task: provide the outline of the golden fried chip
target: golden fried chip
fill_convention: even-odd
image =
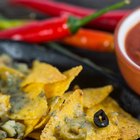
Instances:
[[[64,76],[65,74],[66,78],[65,80],[50,84],[46,84],[45,86],[45,90],[47,98],[50,98],[54,96],[60,96],[64,94],[64,93],[69,87],[71,83],[77,75],[81,72],[82,68],[82,66],[79,66],[75,67],[65,72],[64,71]]]
[[[32,132],[35,128],[35,127],[39,121],[41,119],[32,119],[28,120],[25,120],[23,121],[26,127],[25,135],[23,136],[26,136]]]
[[[9,109],[11,108],[10,101],[10,96],[8,95],[4,95],[0,93],[0,117],[8,113]]]
[[[17,76],[22,78],[23,77],[24,77],[23,73],[22,73],[19,71],[15,69],[2,65],[0,65],[0,73],[3,78],[4,78],[4,76],[12,75]]]
[[[32,83],[41,83],[45,84],[52,83],[63,80],[66,78],[65,75],[64,75],[56,68],[49,64],[40,62],[39,61],[35,61],[33,65],[33,67],[31,71],[31,72],[22,83],[21,85],[22,87]]]
[[[35,126],[34,129],[43,129],[47,123],[50,117],[51,116],[46,115],[46,116],[41,118]]]
[[[22,107],[19,111],[11,114],[10,117],[12,119],[25,120],[30,119],[34,119],[41,118],[41,117],[46,115],[48,107],[47,104],[46,98],[44,93],[41,93],[33,99],[30,99],[28,103]]]
[[[42,83],[34,83],[30,84],[22,88],[23,91],[28,94],[28,97],[32,98],[36,97],[39,93],[44,92],[44,84]]]
[[[28,100],[28,102],[17,112],[12,113],[10,116],[10,118],[15,119],[23,120],[36,119],[40,119],[41,117],[46,115],[47,113],[48,107],[46,98],[42,84],[31,84],[27,86],[23,90],[27,92],[26,97]],[[25,94],[24,92],[23,94]]]
[[[102,103],[98,104],[87,110],[86,114],[88,119],[92,120],[93,118],[94,113],[101,109],[103,109],[107,115],[109,119],[110,123],[109,126],[103,129],[96,129],[98,140],[99,140],[99,137],[106,139],[106,137],[110,137],[110,138],[114,137],[114,135],[118,134],[119,137],[117,139],[127,140],[131,140],[139,138],[140,134],[140,122],[132,117],[127,113],[120,108],[119,106],[112,98],[108,97]],[[119,132],[109,134],[106,132],[113,130],[115,130],[117,127],[118,131]]]
[[[107,86],[99,88],[91,88],[83,89],[83,106],[89,108],[101,102],[112,92],[113,88],[110,84],[109,86]]]
[[[41,134],[41,140],[45,140],[47,139],[51,140],[56,139],[55,130],[55,129],[59,124],[63,125],[65,121],[66,117],[71,118],[75,116],[75,117],[79,115],[80,117],[82,110],[83,112],[82,107],[82,91],[80,90],[76,90],[74,93],[69,96],[61,106],[59,109],[59,111],[57,111],[53,114],[52,115]]]
[[[48,100],[48,108],[49,112],[48,112],[47,116],[43,117],[42,118],[39,123],[35,126],[35,129],[42,128],[43,129],[49,120],[52,115],[55,114],[56,114],[56,112],[60,111],[62,104],[69,98],[70,94],[64,94],[64,95],[60,97],[56,96],[49,99]]]
[[[1,54],[0,57],[0,66],[5,65],[3,66],[8,66],[12,64],[12,60],[13,61],[11,57],[5,54]]]
[[[15,113],[10,116],[13,120],[14,119],[22,120],[23,122],[26,126],[25,136],[26,136],[34,130],[36,125],[38,124],[41,119],[42,118],[47,115],[48,109],[48,107],[46,97],[44,93],[44,84],[38,83],[34,83],[36,84],[31,84],[23,88],[24,92],[26,92],[26,96],[28,97],[29,101],[27,104],[16,113]]]

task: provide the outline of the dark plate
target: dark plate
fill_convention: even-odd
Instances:
[[[72,67],[79,65],[83,65],[84,68],[80,75],[76,79],[73,83],[72,85],[78,84],[79,86],[83,88],[92,87],[98,87],[103,86],[108,84],[112,84],[113,85],[115,89],[113,93],[111,95],[114,99],[118,101],[118,102],[127,112],[131,113],[134,117],[139,118],[140,118],[140,97],[135,94],[127,87],[122,78],[116,77],[112,78],[113,76],[114,75],[109,76],[103,73],[90,65],[88,65],[82,62],[81,59],[77,59],[76,57],[73,57],[66,55],[59,51],[54,48],[50,47],[50,45],[45,45],[46,47],[39,45],[29,44],[21,42],[11,41],[0,41],[0,53],[5,53],[11,56],[15,61],[24,62],[30,65],[33,60],[37,59],[51,64],[57,67],[61,70],[63,71]],[[94,60],[97,60],[98,56],[97,58]]]

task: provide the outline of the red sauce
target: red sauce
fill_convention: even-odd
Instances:
[[[138,65],[140,66],[140,23],[139,23],[133,27],[128,33],[126,37],[125,44],[126,48],[126,52],[131,59]]]

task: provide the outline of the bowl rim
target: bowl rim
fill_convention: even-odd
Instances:
[[[135,63],[128,55],[126,52],[125,52],[127,56],[127,58],[122,51],[122,49],[120,49],[119,41],[118,38],[119,40],[119,35],[120,29],[122,25],[126,20],[130,18],[130,16],[134,14],[135,13],[137,13],[137,11],[140,11],[140,7],[138,8],[137,8],[131,12],[129,13],[120,21],[115,30],[114,37],[115,51],[116,55],[117,54],[119,53],[122,58],[126,60],[127,64],[132,66],[136,71],[140,72],[140,66]],[[127,31],[129,31],[137,24],[134,24],[134,26],[130,26],[129,30]],[[126,32],[126,36],[123,38],[126,38],[127,34]]]

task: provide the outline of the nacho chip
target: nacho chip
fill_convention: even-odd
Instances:
[[[77,116],[80,115],[78,116],[82,115],[76,111],[78,110],[80,112],[84,111],[82,109],[82,91],[80,90],[76,90],[74,93],[69,96],[61,106],[59,109],[59,111],[56,111],[54,115],[53,113],[50,119],[46,125],[43,131],[42,132],[41,136],[41,140],[45,140],[47,139],[52,140],[56,139],[55,133],[55,129],[59,124],[63,125],[65,122],[66,117],[71,118],[75,116],[79,117]]]
[[[39,61],[35,61],[33,65],[33,67],[31,71],[31,72],[22,83],[21,86],[23,87],[29,84],[34,83],[41,83],[45,84],[52,83],[63,80],[66,78],[65,75],[64,75],[56,68],[49,64],[40,62]]]
[[[43,129],[47,123],[50,117],[51,116],[46,115],[46,116],[41,118],[37,123],[34,128],[35,129]]]
[[[37,123],[39,122],[40,118],[35,119],[25,120],[23,121],[26,127],[25,133],[24,136],[25,137],[29,134],[34,130]]]
[[[34,119],[41,118],[41,117],[46,115],[47,111],[48,108],[47,103],[45,96],[46,95],[42,92],[43,93],[37,94],[39,95],[34,98],[35,99],[30,99],[28,103],[21,108],[18,112],[11,113],[10,117],[11,119],[22,120]]]
[[[48,108],[49,112],[48,112],[47,116],[43,117],[42,118],[39,123],[35,126],[35,129],[42,128],[43,129],[49,120],[51,116],[55,114],[59,111],[60,111],[62,104],[69,98],[70,94],[64,94],[64,95],[60,97],[56,96],[49,99],[48,100]]]
[[[112,92],[113,88],[110,84],[109,86],[107,86],[100,88],[91,88],[83,89],[83,106],[87,108],[90,108],[95,105],[100,103],[101,102]]]
[[[30,84],[22,88],[23,91],[27,94],[28,94],[28,97],[33,98],[35,98],[39,93],[44,92],[44,84],[42,83],[33,83],[31,84]]]
[[[66,98],[66,96],[63,96],[63,98],[55,97],[54,98],[49,100],[48,104],[48,108],[49,112],[48,111],[47,115],[43,116],[39,119],[40,118],[33,120],[35,121],[29,120],[24,120],[27,122],[25,122],[27,127],[26,134],[26,135],[30,133],[31,131],[40,128],[42,128],[42,130],[48,121],[51,115],[55,113],[57,109],[58,111],[60,107],[63,103]],[[36,84],[34,85],[30,85],[29,88],[27,86],[28,92],[29,92],[31,88],[31,87],[36,86]],[[39,89],[38,87],[37,89]]]
[[[0,57],[0,67],[2,65],[7,66],[11,65],[13,61],[11,57],[5,54],[1,54]]]
[[[6,77],[9,75],[13,75],[18,77],[22,77],[20,78],[24,77],[23,73],[22,73],[19,71],[15,69],[2,65],[0,65],[0,74],[4,79],[4,75]]]
[[[54,96],[62,96],[64,93],[69,87],[71,83],[77,75],[81,72],[82,68],[82,66],[78,66],[76,67],[75,67],[63,73],[66,77],[66,78],[65,80],[50,84],[46,84],[45,87],[45,91],[47,98],[50,98]]]
[[[98,111],[99,109],[103,109],[106,113],[108,117],[110,122],[109,126],[103,129],[96,129],[97,133],[98,140],[100,140],[99,136],[105,139],[109,137],[111,138],[115,136],[114,135],[118,134],[118,138],[116,139],[127,140],[132,140],[136,139],[140,137],[140,122],[132,117],[127,113],[120,108],[119,106],[112,98],[108,97],[101,103],[92,107],[93,108],[88,109],[86,113],[88,119],[92,120],[93,118],[94,113]],[[118,132],[114,133],[113,132],[109,134],[108,132],[113,130],[117,129],[118,129]]]
[[[10,102],[10,96],[8,95],[4,95],[0,93],[0,117],[4,115],[7,115],[8,112],[11,107]]]
[[[43,85],[41,84],[31,84],[27,86],[23,89],[23,90],[27,92],[26,97],[28,100],[28,102],[17,112],[12,113],[10,116],[10,118],[14,119],[25,120],[36,119],[40,119],[41,117],[46,115],[47,113],[48,107],[46,97],[44,92]],[[25,94],[24,92],[23,94]]]

